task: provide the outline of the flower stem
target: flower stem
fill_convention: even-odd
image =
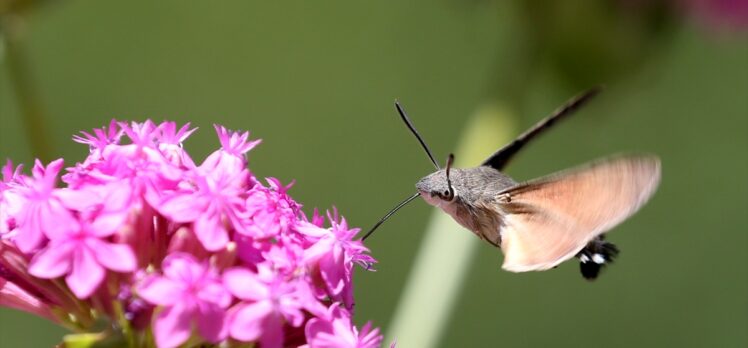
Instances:
[[[50,160],[51,154],[48,134],[44,121],[43,110],[38,91],[33,81],[30,70],[29,61],[23,46],[23,20],[19,15],[8,14],[0,17],[0,32],[5,42],[5,58],[9,79],[23,117],[22,122],[34,156],[46,162]]]
[[[135,337],[129,322],[125,316],[125,312],[122,301],[118,299],[118,283],[115,278],[111,278],[107,285],[110,296],[112,300],[115,319],[119,324],[120,328],[129,348],[134,348],[138,345],[135,344]]]
[[[79,327],[78,332],[85,331],[94,325],[94,319],[91,313],[82,302],[82,300],[78,299],[67,287],[62,281],[61,279],[56,279],[51,281],[70,302],[67,307],[70,312],[75,318],[75,322]]]

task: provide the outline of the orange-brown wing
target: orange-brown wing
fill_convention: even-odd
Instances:
[[[587,166],[537,179],[505,190],[498,195],[499,208],[502,212],[501,247],[504,254],[503,268],[509,271],[518,272],[549,269],[574,256],[593,238],[617,225],[633,214],[649,199],[656,189],[660,178],[660,160],[653,156],[628,156],[604,160]]]

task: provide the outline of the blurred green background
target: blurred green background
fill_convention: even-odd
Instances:
[[[399,98],[439,159],[458,146],[460,131],[476,110],[496,104],[509,111],[518,133],[585,88],[604,82],[608,89],[588,107],[526,149],[511,165],[508,173],[521,181],[621,151],[653,152],[663,157],[663,180],[658,193],[641,212],[609,235],[622,249],[621,259],[592,284],[581,279],[575,261],[543,273],[515,274],[502,271],[500,251],[481,244],[440,341],[439,347],[580,347],[745,347],[748,343],[748,35],[745,26],[730,26],[670,2],[576,0],[551,4],[541,1],[289,1],[285,2],[53,1],[26,6],[29,1],[0,0],[4,38],[0,47],[0,157],[32,163],[31,137],[46,140],[50,158],[64,157],[69,165],[83,158],[87,149],[69,140],[74,133],[104,125],[113,117],[121,120],[166,119],[192,123],[201,128],[185,145],[197,161],[218,147],[211,124],[249,130],[265,142],[250,154],[251,169],[259,176],[275,176],[284,181],[298,180],[291,193],[307,210],[337,206],[352,224],[366,228],[412,190],[414,182],[432,170],[420,148],[396,116],[391,102]],[[370,321],[386,330],[432,209],[417,201],[394,217],[367,243],[378,261],[377,272],[356,272],[357,323]],[[29,315],[0,308],[0,347],[46,347],[58,343],[63,330]],[[19,101],[17,72],[27,71],[42,123],[28,125],[29,110]]]

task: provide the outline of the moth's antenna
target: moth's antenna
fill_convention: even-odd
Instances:
[[[415,128],[400,103],[396,99],[395,106],[401,118],[409,129],[417,139],[428,156],[433,165],[438,169],[441,169],[428,146]],[[421,194],[417,192],[404,200],[397,205],[378,221],[361,239],[361,242],[365,240],[382,224],[397,211],[409,203]],[[452,162],[448,161],[448,167]]]
[[[376,223],[361,239],[361,242],[365,240],[383,223],[398,210],[416,198],[421,194],[417,192],[400,203],[396,206]]]
[[[396,99],[395,106],[402,119],[410,130],[415,136],[418,140],[427,154],[429,158],[434,165],[436,169],[441,169],[425,142],[413,125],[407,115],[405,111]]]
[[[571,99],[564,105],[523,133],[510,143],[498,150],[482,163],[483,166],[489,166],[500,171],[519,150],[537,136],[541,134],[552,126],[558,121],[572,114],[588,102],[602,90],[604,86],[597,86]]]
[[[450,178],[450,169],[452,166],[454,160],[454,156],[451,152],[447,158],[446,167],[446,174],[447,184],[449,192],[449,197],[454,197],[454,191]]]

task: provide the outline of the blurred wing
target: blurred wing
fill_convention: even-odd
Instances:
[[[549,269],[574,256],[594,237],[612,228],[633,214],[649,199],[656,189],[660,178],[660,163],[658,158],[653,156],[625,157],[609,159],[580,168],[547,176],[507,189],[498,195],[499,208],[502,212],[501,247],[505,256],[502,268],[509,271],[518,272]]]

